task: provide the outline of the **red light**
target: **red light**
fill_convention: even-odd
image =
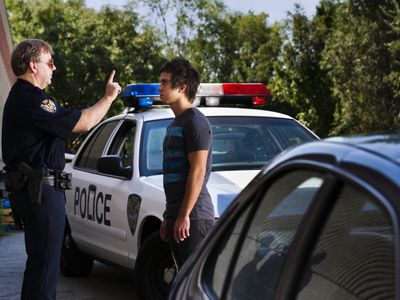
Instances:
[[[252,105],[261,106],[265,105],[266,103],[266,99],[261,97],[253,97],[252,100]]]
[[[270,93],[266,86],[264,84],[260,83],[223,83],[222,86],[223,92],[224,90],[224,95],[266,95]]]

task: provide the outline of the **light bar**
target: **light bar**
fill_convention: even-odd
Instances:
[[[266,100],[270,98],[271,96],[269,89],[262,83],[201,83],[198,88],[195,101],[195,105],[218,106],[224,105],[261,106],[266,105]],[[120,96],[123,100],[125,106],[138,108],[143,107],[148,107],[152,106],[154,102],[160,101],[160,94],[158,90],[159,84],[157,83],[141,83],[137,84],[131,84],[126,87]]]
[[[222,89],[223,89],[225,96],[226,94],[235,95],[265,95],[269,94],[269,92],[265,85],[260,83],[224,83],[222,85]]]
[[[198,88],[196,96],[222,96],[224,93],[222,88],[222,84],[206,83],[201,83]]]
[[[131,84],[126,87],[119,97],[123,99],[125,106],[132,107],[149,107],[153,105],[154,100],[159,100],[160,95],[158,89],[159,83],[140,83],[138,84]]]
[[[124,90],[121,95],[121,98],[126,97],[134,96],[135,97],[150,97],[159,96],[160,94],[158,90],[158,88],[159,84],[155,83],[150,83],[142,84],[144,83],[140,83],[138,84],[131,84],[127,86]]]
[[[270,94],[270,92],[264,84],[260,83],[201,83],[199,87],[197,92],[197,96],[226,96],[233,95],[231,96],[244,95],[255,95],[266,96]]]
[[[262,106],[266,104],[266,99],[262,97],[252,97],[252,105],[257,106]]]
[[[263,83],[202,83],[199,87],[196,96],[199,100],[196,102],[210,106],[216,106],[228,104],[233,105],[262,106],[266,104],[266,99],[272,97],[269,90]]]

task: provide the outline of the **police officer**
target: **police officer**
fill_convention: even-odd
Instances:
[[[7,174],[17,174],[17,180],[11,181],[11,190],[14,207],[18,214],[23,219],[27,259],[21,295],[21,299],[55,299],[65,221],[64,193],[55,187],[52,178],[57,171],[63,170],[65,163],[65,141],[72,132],[84,132],[89,130],[101,120],[121,90],[119,84],[113,81],[115,71],[112,72],[107,82],[104,96],[94,105],[84,110],[66,109],[57,104],[50,96],[43,91],[51,82],[52,75],[56,68],[52,56],[52,48],[47,42],[37,39],[23,40],[16,46],[11,57],[11,66],[18,80],[12,87],[4,107],[2,134],[2,152]],[[28,188],[35,178],[28,176],[30,170],[40,178],[40,173],[50,180],[44,181],[36,190],[36,195],[32,195],[32,190]],[[25,174],[22,165],[29,169]]]

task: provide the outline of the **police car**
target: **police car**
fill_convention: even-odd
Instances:
[[[68,276],[88,275],[95,259],[134,271],[136,286],[144,299],[154,299],[165,298],[170,284],[175,275],[176,270],[167,244],[160,240],[159,229],[165,207],[165,197],[163,189],[162,160],[162,147],[166,128],[174,117],[173,112],[168,108],[152,107],[152,103],[159,100],[158,84],[132,84],[124,90],[121,97],[133,110],[122,115],[110,118],[99,124],[88,136],[65,170],[72,173],[72,189],[66,192],[66,206],[67,218],[61,264],[62,272]],[[262,106],[271,94],[264,84],[231,84],[201,84],[196,99],[199,109],[210,121],[213,135],[212,148],[212,172],[207,185],[218,217],[234,198],[271,158],[289,147],[318,139],[316,135],[289,116],[265,110],[233,107],[216,107],[220,105]]]

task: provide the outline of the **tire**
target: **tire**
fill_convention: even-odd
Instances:
[[[72,238],[68,226],[65,231],[64,236],[62,247],[61,259],[60,263],[60,267],[63,274],[68,277],[73,277],[88,276],[92,269],[94,260],[89,256],[83,253],[76,247],[75,243]]]
[[[153,300],[167,299],[169,287],[176,274],[176,268],[168,243],[162,241],[159,235],[159,232],[154,232],[144,242],[140,249],[136,260],[135,269],[135,284],[142,299]]]

